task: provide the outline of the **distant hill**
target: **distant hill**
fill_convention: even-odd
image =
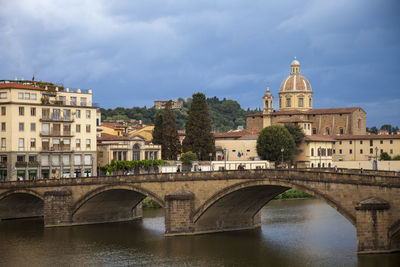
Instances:
[[[251,113],[260,112],[260,110],[242,109],[239,103],[235,100],[223,99],[221,100],[215,96],[211,98],[207,98],[208,109],[213,126],[213,130],[220,132],[229,131],[227,130],[237,129],[238,126],[246,127],[246,115]],[[157,113],[162,113],[164,110],[157,110],[153,107],[149,108],[145,107],[136,107],[128,108],[118,107],[114,109],[101,109],[102,120],[127,120],[129,119],[142,120],[144,124],[150,124],[154,123],[154,118]],[[184,129],[185,120],[192,98],[185,99],[180,98],[184,103],[183,108],[174,110],[178,129]]]

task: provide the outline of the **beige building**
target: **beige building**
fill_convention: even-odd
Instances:
[[[97,144],[98,162],[99,166],[103,166],[107,164],[110,164],[112,160],[123,160],[127,161],[138,160],[157,160],[161,159],[161,145],[155,145],[149,142],[143,137],[139,135],[135,135],[131,137],[125,136],[121,136],[111,135],[103,132],[97,140]]]
[[[378,156],[378,159],[381,153],[386,152],[391,157],[398,155],[400,155],[400,135],[351,135],[347,136],[339,136],[335,137],[335,141],[333,153],[333,161],[368,161],[374,159]]]
[[[96,108],[92,106],[92,91],[79,89],[73,90],[47,82],[17,81],[1,80],[0,85],[0,119],[1,129],[0,133],[1,143],[1,160],[0,171],[2,180],[72,177],[89,176],[96,175]]]
[[[237,131],[232,131],[224,133],[214,133],[215,142],[216,150],[216,160],[218,161],[225,160],[225,155],[227,161],[239,161],[254,160],[259,158],[256,149],[257,139],[258,135],[257,132],[246,130],[239,130]]]

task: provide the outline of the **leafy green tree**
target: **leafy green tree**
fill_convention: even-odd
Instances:
[[[211,122],[206,101],[205,95],[201,93],[193,94],[192,102],[189,110],[187,120],[185,125],[186,131],[186,135],[183,141],[183,150],[186,152],[191,151],[197,154],[200,154],[199,160],[205,159],[209,159],[209,153],[215,154],[215,142],[213,134],[211,131]]]
[[[392,157],[392,160],[400,160],[400,155],[396,155]]]
[[[184,153],[183,153],[181,157],[181,160],[184,165],[191,165],[193,161],[196,161],[197,159],[197,155],[191,151],[189,151]]]
[[[163,130],[163,117],[160,113],[155,116],[155,120],[154,127],[152,135],[153,139],[152,142],[155,144],[162,144],[163,136],[162,134]]]
[[[392,160],[391,159],[390,155],[386,152],[382,152],[380,155],[379,159],[382,160],[386,160],[384,161],[388,160]]]
[[[168,101],[165,107],[164,112],[162,118],[162,158],[168,160],[175,160],[180,150],[180,143],[178,134],[176,126],[175,117],[173,112],[171,108],[172,104],[172,101]]]
[[[367,127],[366,131],[369,133],[374,134],[378,134],[378,130],[376,126],[374,126],[369,128]]]
[[[284,125],[285,127],[289,132],[292,136],[295,142],[296,147],[297,147],[301,144],[304,139],[305,135],[302,130],[300,126],[297,124],[288,123]]]
[[[263,129],[260,133],[257,142],[257,147],[256,145],[258,155],[264,160],[268,160],[278,162],[282,159],[282,154],[281,149],[284,148],[283,155],[283,159],[284,161],[292,159],[295,151],[296,145],[294,139],[286,127],[279,125],[273,125]]]

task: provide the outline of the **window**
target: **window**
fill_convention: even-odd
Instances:
[[[84,164],[87,165],[91,165],[91,155],[84,155]]]
[[[31,99],[34,100],[38,99],[37,98],[37,94],[36,93],[32,93],[31,95]]]
[[[1,146],[2,148],[6,148],[6,138],[1,138]]]
[[[68,110],[63,110],[63,116],[64,120],[68,120],[67,121],[71,120],[71,110],[67,109]]]
[[[390,149],[390,154],[393,154],[393,149]]]
[[[304,103],[303,102],[303,98],[299,98],[298,101],[298,105],[299,107],[303,107]]]
[[[18,144],[19,150],[23,150],[24,148],[24,138],[19,138]]]
[[[31,116],[36,116],[36,109],[37,108],[33,107],[31,109]]]
[[[25,93],[25,100],[29,100],[30,98],[30,93]]]
[[[393,140],[390,140],[390,144],[393,144]]]
[[[6,99],[7,97],[7,92],[1,92],[0,95],[0,99]]]
[[[53,166],[59,166],[60,164],[59,155],[51,155],[51,161]]]
[[[383,149],[380,149],[380,154],[382,154],[384,152]]]
[[[370,154],[373,154],[373,148],[370,148]]]
[[[18,99],[24,99],[24,93],[20,93],[22,92],[18,93]]]
[[[291,98],[286,98],[286,107],[291,107]]]
[[[29,155],[28,160],[30,162],[36,162],[37,160],[37,156],[35,155]]]
[[[76,106],[77,102],[77,98],[75,97],[71,97],[70,100],[70,105],[75,106]]]
[[[89,133],[90,133],[91,130],[90,125],[91,124],[87,124],[86,127],[86,132]]]
[[[25,123],[21,122],[19,124],[19,131],[24,131],[24,124]]]
[[[370,142],[370,146],[373,146],[373,140],[371,138]]]
[[[70,165],[70,156],[68,155],[62,155],[62,161],[64,166]]]
[[[380,140],[380,144],[383,144],[383,140]]]
[[[352,144],[352,141],[349,141],[349,144]]]
[[[90,139],[86,139],[86,148],[90,149],[91,147],[91,140]]]
[[[352,154],[352,149],[349,149],[349,154]]]
[[[339,154],[342,154],[342,149],[339,149]]]
[[[81,110],[76,110],[76,118],[81,118]]]
[[[363,141],[361,139],[360,144],[363,144]]]
[[[53,111],[53,115],[52,119],[59,120],[60,118],[60,109],[54,109]]]
[[[31,123],[30,126],[30,128],[32,132],[36,131],[36,123]]]
[[[31,148],[35,148],[36,146],[36,139],[35,138],[31,138]]]
[[[363,149],[360,149],[360,154],[363,154]]]
[[[343,135],[344,133],[344,132],[343,128],[339,128],[340,135]]]
[[[25,162],[25,156],[23,155],[17,155],[17,162]]]
[[[313,134],[316,134],[317,133],[316,128],[313,128],[312,130]]]
[[[24,115],[24,107],[19,107],[19,115],[22,116]]]
[[[44,166],[48,166],[49,164],[49,159],[48,155],[42,155],[41,158],[41,165]]]
[[[82,97],[81,96],[80,101],[81,106],[86,106],[87,104],[87,103],[86,99],[87,101],[86,97]]]
[[[342,143],[342,141],[339,141],[339,145],[343,144]]]
[[[76,132],[79,133],[81,132],[81,125],[80,124],[76,124]]]
[[[48,123],[44,123],[43,125],[42,123],[42,130],[43,134],[49,134],[50,126]]]
[[[334,148],[332,151],[333,151],[333,154],[337,153],[336,152]]]
[[[89,110],[87,110],[86,113],[86,118],[89,119],[90,119],[91,115],[91,111]]]
[[[80,165],[81,163],[81,155],[74,155],[74,165]]]
[[[50,109],[46,108],[43,108],[42,111],[42,118],[45,119],[49,119],[50,115]]]
[[[326,128],[326,135],[329,135],[330,133],[330,129],[328,128]]]
[[[1,124],[1,131],[6,131],[6,124],[7,123],[3,122]]]
[[[81,140],[80,139],[76,139],[76,148],[80,148],[81,146]]]
[[[314,148],[311,148],[311,156],[314,156]]]
[[[4,107],[1,107],[1,115],[4,116],[6,115],[6,107],[2,106]]]
[[[49,139],[45,138],[43,138],[42,141],[42,150],[49,150]]]

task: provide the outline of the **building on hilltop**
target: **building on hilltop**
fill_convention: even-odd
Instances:
[[[0,80],[0,117],[1,129],[0,133],[1,143],[1,151],[0,174],[2,180],[30,179],[91,176],[96,174],[97,165],[96,152],[96,108],[92,103],[92,90],[70,89],[63,86],[45,82],[41,82],[17,80]]]
[[[154,107],[157,109],[165,109],[165,107],[167,103],[169,100],[165,101],[166,100],[158,100],[154,101]],[[183,101],[179,100],[172,100],[171,99],[172,103],[171,109],[179,109],[183,107]]]

